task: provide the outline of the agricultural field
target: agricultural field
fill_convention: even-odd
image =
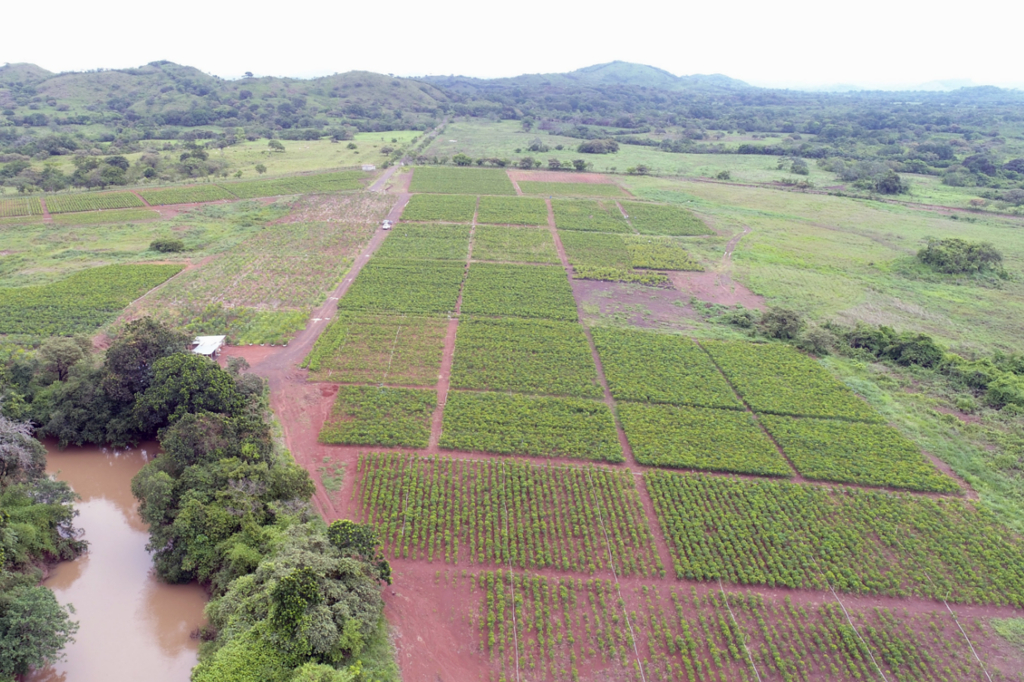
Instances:
[[[573,398],[533,397],[511,394],[452,391],[449,395],[444,410],[440,447],[449,449],[535,456],[622,462],[623,456],[611,412],[605,403]]]
[[[621,205],[631,224],[639,234],[648,235],[694,236],[715,234],[703,221],[687,209],[678,206],[653,204],[629,201],[623,201]]]
[[[448,324],[445,319],[399,315],[343,314],[337,316],[320,336],[303,364],[310,370],[309,380],[345,383],[366,383],[384,385],[431,386],[436,382]]]
[[[346,295],[339,303],[339,310],[390,313],[448,314],[454,312],[465,271],[465,263],[412,260],[388,260],[374,258],[364,267]]]
[[[257,344],[284,345],[300,330],[306,327],[309,317],[309,310],[304,308],[295,310],[260,310],[248,307],[225,307],[220,304],[211,304],[185,324],[184,328],[189,332],[196,335],[225,335],[227,343],[231,345],[252,345]]]
[[[400,223],[394,227],[375,255],[375,259],[379,261],[386,259],[413,259],[459,261],[466,261],[469,256],[469,247],[470,225],[412,225]]]
[[[553,239],[549,230],[541,228],[486,225],[477,225],[474,230],[472,258],[476,260],[543,264],[547,263],[556,264],[559,260]]]
[[[889,426],[878,424],[852,423],[843,421],[763,415],[761,421],[802,476],[809,479],[889,487],[912,490],[951,493],[961,491],[956,482],[939,472],[924,456],[918,446]]]
[[[359,498],[366,519],[375,526],[389,554],[393,556],[462,565],[508,566],[592,573],[613,568],[620,575],[654,576],[664,574],[631,474],[595,467],[542,466],[515,462],[462,460],[377,453],[359,456]]]
[[[472,263],[467,276],[461,310],[463,314],[493,315],[573,321],[577,320],[577,312],[570,285],[562,268],[546,266],[493,264],[487,263]]]
[[[157,220],[162,218],[158,212],[144,208],[113,210],[99,212],[93,211],[82,213],[59,214],[51,216],[53,223],[64,225],[110,224]]]
[[[481,196],[477,213],[477,222],[489,224],[524,225],[548,225],[548,215],[546,203],[541,199],[525,197],[507,197]]]
[[[217,185],[210,184],[185,187],[154,189],[144,189],[139,191],[139,195],[150,205],[155,206],[209,202],[223,200],[232,200],[240,198]]]
[[[577,183],[530,181],[519,181],[518,184],[522,192],[527,195],[585,197],[619,197],[628,195],[618,185],[609,183]]]
[[[679,244],[667,238],[575,231],[560,231],[559,236],[569,261],[573,266],[575,278],[611,281],[631,282],[655,286],[667,285],[669,281],[665,275],[651,270],[683,270],[700,271],[704,268]]]
[[[320,433],[319,439],[321,443],[391,446],[426,447],[429,441],[431,416],[436,406],[437,396],[436,391],[372,386],[340,386],[333,407]]]
[[[560,230],[572,230],[594,232],[606,232],[627,234],[634,232],[613,200],[569,199],[553,199],[551,203],[556,227]]]
[[[144,202],[131,192],[109,192],[96,194],[89,193],[73,194],[59,194],[49,195],[45,198],[47,211],[53,214],[114,209],[137,208],[144,206]]]
[[[417,194],[412,196],[402,213],[401,220],[406,221],[437,222],[467,223],[472,222],[478,199],[474,196]]]
[[[812,359],[787,345],[708,341],[702,344],[740,395],[755,412],[782,415],[826,418],[870,422],[880,422],[881,418],[876,411]]]
[[[746,412],[661,404],[623,403],[618,406],[619,415],[637,462],[645,465],[771,476],[791,478],[792,472],[785,460],[751,415]]]
[[[631,267],[641,269],[667,270],[680,271],[700,271],[704,269],[679,242],[670,237],[659,237],[622,235],[625,249],[629,252]]]
[[[13,198],[0,198],[0,218],[15,218],[23,216],[27,216],[42,215],[42,206],[40,200],[34,197],[17,197]]]
[[[460,322],[456,339],[455,355],[450,386],[457,388],[596,398],[602,397],[602,390],[598,383],[596,369],[587,340],[579,324],[546,320],[506,318],[502,319],[468,318]]]
[[[845,488],[839,489],[772,481],[753,481],[651,470],[643,474],[662,528],[669,540],[677,578],[695,580],[727,580],[734,583],[823,590],[830,587],[844,592],[938,599],[967,603],[1024,605],[1024,542],[984,511],[965,501]]]
[[[479,195],[515,195],[515,189],[504,170],[496,169],[477,169],[427,166],[415,168],[409,190],[416,193]]]
[[[240,199],[249,199],[272,196],[349,191],[362,189],[366,184],[370,176],[362,171],[341,171],[341,172],[301,175],[274,179],[225,183],[218,185],[221,189]]]
[[[591,331],[612,395],[619,400],[674,404],[716,408],[743,409],[742,404],[708,355],[690,339],[677,335],[645,331],[597,327]]]

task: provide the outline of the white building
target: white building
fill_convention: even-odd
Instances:
[[[192,352],[212,358],[216,358],[220,350],[225,343],[226,336],[199,336],[194,339],[193,344]]]

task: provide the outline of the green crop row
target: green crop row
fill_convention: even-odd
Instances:
[[[701,270],[702,266],[692,260],[687,252],[675,243],[658,238],[576,231],[560,231],[559,235],[569,261],[573,266],[575,278],[614,281],[632,282],[650,285],[664,285],[669,279],[661,273],[633,270],[639,268]]]
[[[540,198],[516,197],[484,196],[480,198],[477,219],[477,223],[520,225],[548,225],[548,215],[546,203]]]
[[[621,400],[681,404],[706,407],[743,409],[742,404],[707,354],[691,340],[683,336],[646,331],[596,327],[591,331],[613,396]]]
[[[670,284],[669,278],[664,274],[659,272],[636,270],[625,270],[614,268],[585,266],[581,266],[573,270],[574,279],[630,283],[648,286],[664,287]]]
[[[636,231],[645,235],[697,236],[715,234],[704,223],[701,219],[688,210],[678,206],[631,202],[622,202],[622,207]]]
[[[626,196],[625,192],[617,185],[609,183],[569,183],[553,182],[519,181],[518,185],[523,193],[528,195],[590,197],[611,197]]]
[[[579,324],[546,320],[470,318],[461,321],[458,328],[451,380],[452,387],[461,388],[600,398],[603,392],[597,380],[596,368],[583,330]]]
[[[490,225],[478,225],[474,231],[472,256],[474,260],[501,261],[527,263],[558,263],[559,259],[551,233],[548,229],[529,227],[510,227]]]
[[[479,263],[473,263],[469,269],[464,292],[461,311],[468,314],[497,315],[519,317],[533,317],[573,321],[577,320],[577,311],[571,288],[564,270],[560,267]]]
[[[792,472],[780,453],[748,412],[658,404],[622,403],[617,406],[624,430],[638,462],[647,465],[774,476],[790,477]]]
[[[367,174],[361,171],[342,171],[338,172],[296,176],[268,180],[260,180],[226,183],[219,186],[237,198],[246,199],[273,196],[356,190],[362,188],[366,182]]]
[[[550,467],[510,462],[472,461],[391,454],[368,454],[359,457],[359,495],[369,522],[374,524],[385,547],[395,557],[469,563],[594,572],[613,566],[618,575],[659,575],[664,574],[631,473],[594,467]]]
[[[644,477],[673,556],[675,572],[680,579],[715,580],[819,590],[833,588],[851,593],[946,598],[955,602],[1024,605],[1024,543],[984,509],[956,499],[942,499],[848,488],[833,490],[824,487],[783,482],[741,480],[651,470]]]
[[[42,215],[42,206],[40,200],[35,197],[18,197],[12,198],[0,199],[0,218],[16,217]]]
[[[959,492],[960,488],[954,480],[940,473],[926,458],[915,444],[887,425],[763,415],[762,422],[782,448],[800,474],[809,479],[891,487],[920,491]]]
[[[45,285],[0,289],[0,334],[26,334],[42,336],[67,335],[90,332],[114,318],[132,301],[177,273],[183,268],[179,265],[110,265],[77,272],[60,281]]]
[[[319,440],[323,443],[416,447],[425,448],[429,445],[431,417],[437,403],[436,391],[372,386],[340,386],[332,410],[320,433]]]
[[[847,419],[856,421],[877,422],[882,420],[877,412],[811,358],[787,345],[709,341],[702,344],[739,393],[755,412],[784,415]]]
[[[633,233],[614,200],[590,200],[554,199],[552,203],[553,213],[556,225],[561,230],[572,230],[594,232]]]
[[[448,321],[442,318],[389,315],[355,314],[341,314],[336,317],[319,337],[304,364],[310,371],[310,380],[346,383],[363,383],[428,386],[435,384],[440,367]]]
[[[682,245],[670,237],[634,236],[624,234],[621,238],[629,255],[632,268],[663,270],[692,271],[703,271],[703,266],[691,257]]]
[[[544,457],[560,457],[620,462],[624,460],[611,412],[605,403],[572,398],[531,397],[520,395],[452,391],[448,398],[443,417],[443,428],[440,444],[442,448]]]
[[[496,169],[473,169],[442,167],[420,167],[415,169],[410,185],[410,192],[417,193],[463,194],[472,195],[515,195],[515,189],[504,170]]]
[[[393,228],[376,253],[375,259],[418,259],[464,261],[468,258],[470,225],[413,225],[401,223]]]
[[[345,296],[338,302],[341,310],[360,310],[373,312],[406,313],[449,313],[454,311],[465,270],[463,263],[404,260],[382,260],[374,258],[364,267]]]
[[[144,207],[144,202],[131,192],[110,192],[95,194],[88,193],[78,194],[62,194],[50,195],[46,197],[47,212],[53,214],[111,209],[133,208]]]
[[[475,212],[477,200],[475,196],[445,195],[413,195],[403,211],[401,218],[404,221],[444,222],[471,223]]]
[[[196,203],[236,199],[235,195],[217,185],[208,184],[187,187],[141,190],[138,194],[149,204],[155,206],[177,204]]]

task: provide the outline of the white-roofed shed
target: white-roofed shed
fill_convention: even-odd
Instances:
[[[192,352],[198,354],[213,358],[215,358],[217,354],[225,343],[226,336],[199,336],[194,339]]]

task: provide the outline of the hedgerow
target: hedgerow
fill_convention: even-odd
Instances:
[[[463,194],[476,195],[515,195],[515,190],[505,171],[497,169],[470,169],[439,167],[420,167],[415,169],[410,185],[410,192],[417,193]]]
[[[915,444],[887,425],[765,415],[762,422],[803,476],[810,479],[892,487],[912,490],[942,492],[959,492],[960,488],[954,480],[940,473],[925,457]]]
[[[444,411],[440,446],[449,449],[549,457],[560,457],[620,462],[624,459],[610,410],[604,403],[574,398],[533,397],[518,395],[454,391],[449,394]]]
[[[319,438],[321,443],[397,446],[426,448],[429,443],[431,417],[437,403],[436,391],[372,386],[341,386],[337,394],[331,414],[321,430]]]
[[[144,202],[131,192],[111,192],[96,194],[61,194],[46,196],[47,211],[52,214],[110,209],[131,208],[144,207]]]
[[[706,407],[742,409],[742,404],[709,357],[691,339],[678,335],[645,331],[595,327],[592,333],[613,397],[622,400],[681,404]]]
[[[451,387],[462,388],[599,398],[602,394],[588,342],[579,324],[546,320],[469,318],[461,321],[458,328],[451,380]]]
[[[339,310],[361,310],[377,312],[446,313],[454,311],[465,270],[464,263],[455,263],[390,259],[386,260],[371,259],[358,276],[347,293],[339,302]]]
[[[628,201],[621,204],[632,225],[640,234],[651,235],[694,236],[715,234],[700,219],[687,209],[677,206],[645,203]]]
[[[442,222],[467,223],[472,222],[477,200],[475,196],[441,195],[413,195],[400,217],[404,221]]]
[[[676,575],[681,579],[714,580],[719,578],[736,583],[811,589],[835,589],[853,593],[945,598],[955,602],[1024,605],[1024,543],[984,509],[962,501],[848,488],[833,490],[819,486],[779,482],[743,480],[650,470],[644,476],[661,524],[671,546]]]
[[[477,213],[477,223],[524,225],[547,225],[548,219],[547,207],[544,200],[538,198],[481,196]]]
[[[461,311],[466,314],[497,315],[529,318],[533,317],[573,321],[577,319],[576,305],[564,270],[560,267],[474,263],[469,268],[463,296]]]
[[[591,197],[611,197],[626,196],[625,192],[617,185],[609,183],[571,183],[551,182],[519,181],[518,184],[523,194],[532,195],[566,196]]]
[[[442,318],[390,315],[356,314],[339,314],[318,338],[314,347],[303,363],[310,371],[310,380],[346,383],[363,383],[428,386],[435,384],[440,367],[448,321]]]
[[[149,205],[163,205],[208,202],[229,199],[235,199],[236,195],[216,185],[209,184],[187,187],[140,190],[139,194]]]
[[[478,225],[474,230],[472,256],[474,260],[517,262],[524,263],[559,263],[559,258],[550,231],[531,227],[511,227],[488,225]]]
[[[844,419],[869,422],[881,422],[880,415],[812,359],[789,346],[781,344],[758,344],[743,342],[706,341],[703,345],[739,393],[755,412],[786,415]]]
[[[359,456],[359,497],[369,523],[374,525],[386,548],[395,557],[490,565],[512,565],[524,568],[550,568],[592,573],[609,568],[609,554],[618,575],[664,575],[632,476],[627,472],[591,467],[555,467],[508,462],[478,461],[374,453]]]
[[[468,257],[470,227],[466,225],[412,225],[400,223],[394,227],[375,254],[375,260],[390,259],[417,259],[465,261]]]
[[[553,199],[552,203],[553,213],[556,225],[559,230],[571,230],[596,232],[629,233],[633,232],[615,202],[610,200],[591,200]]]
[[[620,403],[617,409],[628,439],[639,464],[786,477],[790,477],[792,472],[775,446],[747,412],[669,405],[655,405],[635,403]]]

